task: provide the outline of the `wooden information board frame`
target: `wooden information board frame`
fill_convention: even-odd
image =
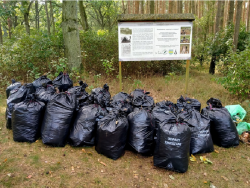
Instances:
[[[186,21],[193,22],[195,19],[194,15],[189,13],[185,14],[124,14],[118,15],[118,24],[122,22],[166,22],[177,22]],[[190,58],[186,60],[186,73],[185,90],[185,94],[187,94],[188,90],[189,69],[190,64]],[[119,79],[120,85],[119,83],[120,89],[121,92],[122,90],[122,64],[120,60],[119,63]],[[190,51],[191,49],[191,44],[190,46]],[[182,59],[177,59],[180,60],[184,60]]]

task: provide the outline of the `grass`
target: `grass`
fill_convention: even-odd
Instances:
[[[115,161],[98,154],[93,147],[84,148],[89,154],[82,151],[82,148],[74,148],[68,145],[63,148],[55,148],[44,145],[40,139],[34,144],[22,143],[13,142],[12,131],[5,129],[5,120],[4,116],[6,99],[0,101],[0,187],[63,187],[141,187],[145,188],[168,187],[209,187],[209,182],[211,182],[217,187],[250,187],[250,147],[241,143],[237,148],[230,148],[226,149],[215,146],[215,149],[220,153],[215,153],[203,154],[214,163],[211,165],[198,162],[190,162],[189,169],[186,173],[182,174],[177,173],[158,168],[153,166],[153,157],[144,157],[127,150],[124,156]],[[202,107],[206,107],[206,101],[211,97],[220,98],[224,105],[235,104],[241,104],[249,113],[248,103],[236,97],[229,94],[222,86],[217,84],[213,79],[219,75],[210,75],[203,71],[198,71],[191,67],[188,96],[196,98],[202,103]],[[164,77],[156,76],[135,79],[140,80],[142,85],[146,90],[150,91],[156,102],[167,99],[174,102],[184,93],[185,79],[184,75],[174,76],[167,82]],[[119,92],[118,80],[99,79],[99,85],[110,83],[110,91],[112,95]],[[123,85],[124,91],[129,93],[135,88],[134,79],[124,79]],[[90,77],[86,81],[90,87],[91,85],[96,86],[94,82]],[[175,179],[170,179],[169,175],[172,175]],[[106,166],[100,163],[100,161],[104,162]],[[197,160],[201,155],[196,155]],[[27,178],[30,174],[32,178]],[[250,120],[249,116],[245,119]]]

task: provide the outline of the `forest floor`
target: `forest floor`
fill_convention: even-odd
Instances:
[[[80,147],[75,148],[67,145],[63,148],[55,148],[44,145],[40,139],[33,144],[13,142],[12,131],[6,129],[4,116],[6,105],[6,99],[0,99],[0,187],[61,187],[129,187],[157,188],[190,187],[211,187],[210,183],[218,188],[225,187],[250,187],[250,147],[241,143],[237,148],[223,148],[215,146],[216,151],[208,154],[196,155],[197,162],[190,162],[188,171],[183,174],[177,173],[154,167],[153,162],[153,157],[145,157],[127,150],[124,156],[115,161],[97,153],[93,147],[84,148]],[[242,101],[229,93],[220,85],[213,81],[219,74],[210,75],[205,71],[197,70],[195,67],[191,67],[188,96],[198,99],[202,104],[202,108],[206,106],[206,101],[211,97],[219,98],[224,105],[235,104],[241,104],[250,114],[248,101]],[[174,76],[171,80],[166,82],[166,78],[158,76],[143,78],[140,79],[143,88],[150,91],[156,102],[167,99],[174,102],[184,93],[185,79],[185,75]],[[110,91],[112,95],[119,92],[119,85],[117,79],[111,80],[100,79],[100,86],[106,82],[110,84]],[[136,82],[132,78],[128,79],[124,79],[124,91],[130,93],[136,86]],[[199,156],[205,156],[214,163],[212,164],[205,164],[200,161]],[[87,78],[86,82],[90,85],[95,84],[93,80]],[[248,114],[247,120],[250,120]]]

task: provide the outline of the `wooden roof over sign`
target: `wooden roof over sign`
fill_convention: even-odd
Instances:
[[[185,13],[187,14],[122,14],[118,15],[118,21],[122,22],[129,21],[194,21],[195,19],[194,15],[190,13]]]

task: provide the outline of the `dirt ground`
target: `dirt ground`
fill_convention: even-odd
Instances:
[[[63,187],[67,188],[76,187],[140,187],[145,188],[202,187],[210,187],[210,183],[218,188],[227,187],[250,187],[250,147],[241,143],[237,148],[222,148],[215,146],[216,152],[200,155],[195,155],[197,162],[190,162],[188,171],[183,174],[177,173],[154,167],[153,162],[153,157],[145,157],[127,150],[124,156],[115,161],[97,153],[93,147],[84,148],[80,147],[75,148],[68,145],[63,148],[55,148],[44,145],[40,139],[33,144],[13,142],[12,131],[6,129],[4,116],[6,103],[6,99],[0,99],[0,187],[40,187],[46,188]],[[211,97],[220,98],[223,105],[234,104],[240,104],[249,112],[248,102],[230,95],[225,89],[214,81],[215,76],[209,75],[205,72],[194,70],[190,74],[190,80],[188,96],[196,98],[202,103],[202,108],[206,106],[206,101]],[[163,77],[157,76],[140,79],[142,87],[151,92],[156,102],[167,99],[174,102],[184,93],[185,75],[173,76],[171,80],[167,80]],[[124,80],[123,88],[125,92],[131,92],[136,86],[137,82],[130,78]],[[118,79],[108,81],[112,96],[119,91]],[[205,164],[200,161],[199,156],[205,156],[214,163],[212,164]],[[90,77],[86,81],[89,85],[94,84]],[[108,80],[103,79],[98,83],[100,86]],[[249,116],[245,119],[249,121]]]

